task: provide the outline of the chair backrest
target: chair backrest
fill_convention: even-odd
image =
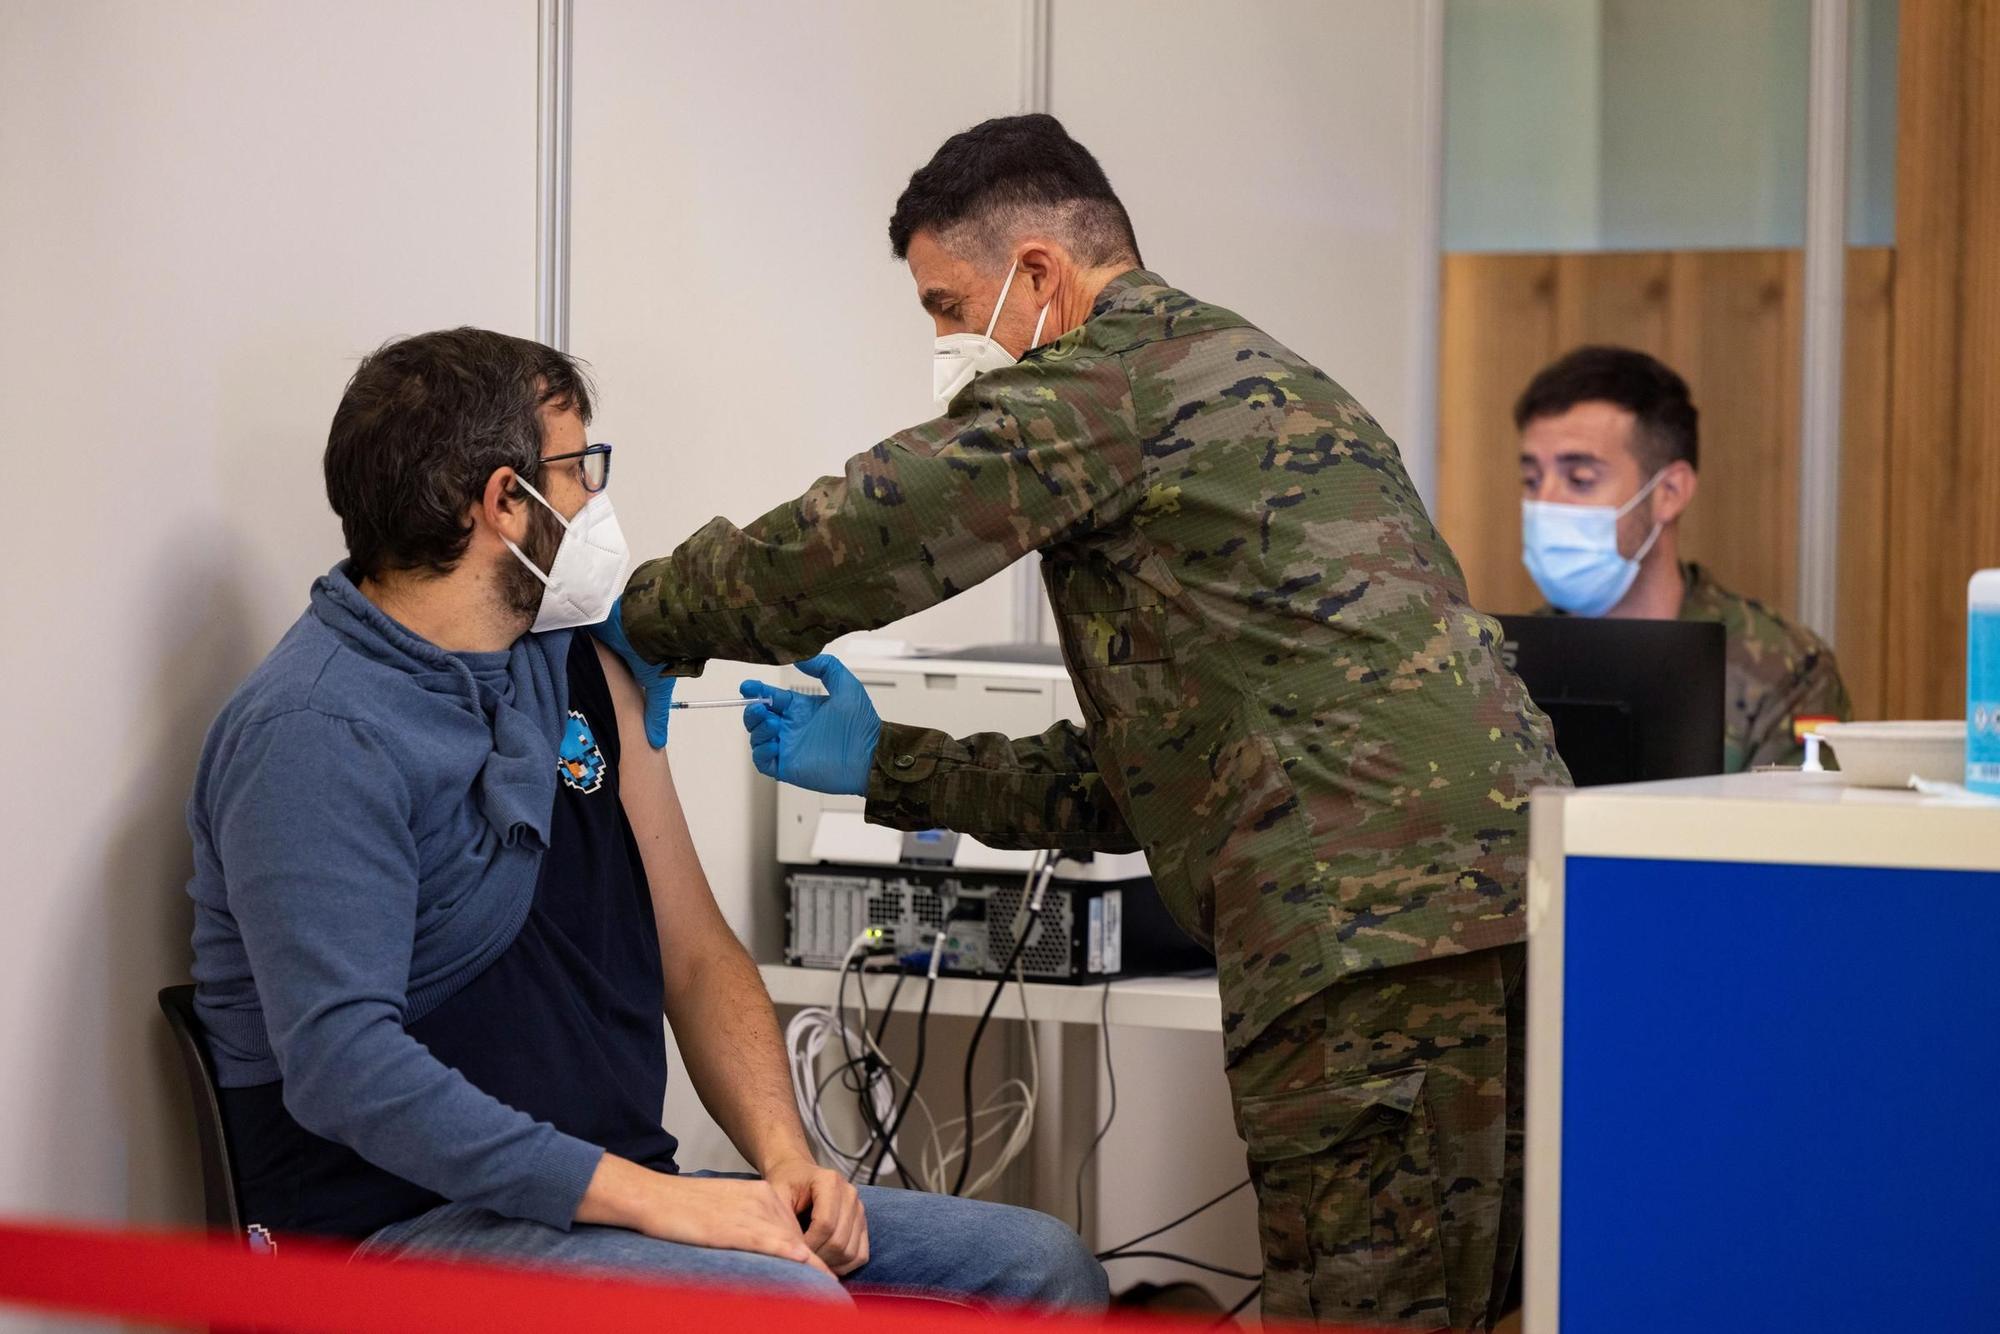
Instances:
[[[194,1005],[195,988],[192,984],[164,987],[158,994],[158,1003],[167,1020],[183,1065],[196,1122],[208,1225],[241,1237],[244,1233],[213,1063]]]

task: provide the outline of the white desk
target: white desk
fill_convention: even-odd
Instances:
[[[1221,1014],[1217,978],[1214,974],[1130,979],[1111,983],[1107,1022],[1118,1026],[1221,1032]],[[1105,1012],[1101,984],[1065,985],[1029,982],[1026,986],[1029,1016],[1036,1022],[1098,1025]],[[839,975],[831,969],[765,963],[759,969],[774,1002],[780,1006],[832,1005]],[[991,980],[943,977],[937,983],[930,1011],[936,1015],[975,1017],[982,1011],[995,985]],[[908,976],[897,997],[898,1013],[914,1013],[919,1009],[925,987],[922,977]],[[1019,995],[1012,985],[995,1010],[995,1018],[1020,1019]],[[885,1000],[891,974],[874,974],[869,983],[869,1004],[879,1007]],[[849,1001],[852,1005],[855,985],[850,978]]]
[[[1000,1196],[1067,1219],[1073,1217],[1073,1193],[1082,1156],[1095,1135],[1100,1118],[1099,1076],[1101,1028],[1106,1018],[1109,1025],[1221,1035],[1221,1011],[1217,979],[1212,975],[1135,978],[1111,983],[1107,1012],[1103,984],[1064,985],[1029,982],[1026,987],[1041,1084],[1031,1145],[1016,1170],[1022,1173]],[[833,1006],[840,975],[832,969],[764,963],[759,970],[777,1007]],[[971,1019],[981,1013],[993,991],[992,979],[939,978],[931,1004],[931,1015]],[[1017,1043],[1017,1058],[1026,1051],[1018,989],[1011,984],[993,1012]],[[921,1007],[926,979],[906,974],[894,1005],[898,1014],[914,1015]],[[1100,1159],[1094,1159],[1082,1177],[1092,1233],[1098,1232],[1103,1218],[1098,1204]],[[891,995],[895,973],[870,973],[867,978],[869,1006],[878,1012]],[[1221,1044],[1217,1040],[1213,1067],[1202,1074],[1220,1080]],[[848,979],[847,1005],[855,1006],[857,983]],[[1098,1245],[1118,1238],[1092,1237]]]

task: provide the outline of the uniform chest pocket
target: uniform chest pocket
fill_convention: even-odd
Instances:
[[[1101,716],[1107,719],[1140,716],[1156,716],[1177,712],[1184,707],[1180,678],[1174,661],[1168,609],[1160,602],[1116,608],[1066,612],[1061,618],[1062,630],[1078,684]]]

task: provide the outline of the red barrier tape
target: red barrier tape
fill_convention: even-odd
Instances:
[[[945,1306],[875,1306],[865,1311],[698,1286],[675,1286],[469,1263],[349,1258],[347,1250],[287,1238],[276,1255],[252,1254],[236,1241],[207,1234],[122,1230],[74,1225],[0,1223],[0,1302],[167,1325],[284,1331],[300,1334],[425,1334],[444,1329],[475,1328],[495,1334],[588,1330],[596,1334],[660,1334],[674,1330],[811,1330],[815,1334],[888,1334],[921,1330],[941,1334],[1032,1327],[1041,1334],[1150,1330],[1182,1334],[1201,1325],[1182,1320],[989,1314]]]

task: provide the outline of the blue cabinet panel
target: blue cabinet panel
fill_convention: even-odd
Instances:
[[[1566,862],[1561,1254],[1562,1328],[1569,1334],[1635,1331],[1984,1329],[2000,1314],[2000,873],[1575,858]]]

